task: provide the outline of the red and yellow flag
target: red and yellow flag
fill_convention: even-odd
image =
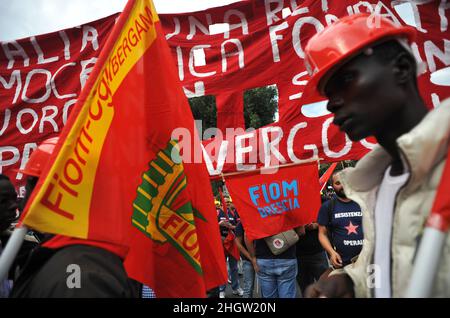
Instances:
[[[201,163],[186,163],[181,160],[177,140],[171,140],[171,132],[177,128],[184,128],[197,137],[193,118],[181,85],[155,9],[150,0],[131,0],[118,20],[74,109],[52,157],[53,165],[48,165],[33,194],[22,218],[23,223],[39,231],[95,241],[111,242],[128,248],[125,264],[129,276],[151,286],[159,297],[200,297],[205,295],[205,291],[226,282],[226,271],[207,168]],[[192,148],[200,147],[200,143],[193,143]]]

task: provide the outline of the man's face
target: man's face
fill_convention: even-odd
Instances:
[[[342,198],[346,198],[346,196],[342,185],[340,181],[338,180],[337,175],[333,175],[332,178],[332,185],[335,192],[338,197]]]
[[[396,115],[402,102],[402,94],[396,85],[395,80],[392,63],[381,63],[376,57],[361,54],[342,66],[337,70],[326,84],[324,91],[329,100],[327,109],[335,115],[333,123],[339,126],[340,130],[348,134],[349,138],[353,141],[358,141],[364,138],[375,135],[380,131],[382,131],[397,119]]]
[[[15,191],[14,187],[9,180],[0,180],[0,231],[5,231],[16,218],[16,212],[18,207],[17,200],[17,195]]]

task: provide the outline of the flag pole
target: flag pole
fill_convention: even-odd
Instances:
[[[426,227],[419,247],[416,255],[410,283],[405,295],[408,298],[422,298],[431,297],[434,284],[438,270],[442,253],[450,228],[450,197],[449,193],[450,187],[450,148],[449,148],[446,165],[444,169],[430,216],[428,217]]]
[[[318,157],[314,158],[303,160],[299,162],[290,163],[286,164],[283,164],[275,166],[263,167],[252,170],[244,171],[240,171],[227,173],[223,173],[215,175],[210,175],[210,180],[215,180],[222,179],[222,180],[226,177],[228,177],[240,175],[246,175],[255,174],[259,172],[263,172],[268,171],[284,168],[295,166],[304,165],[315,162],[321,162],[319,161],[324,159],[320,158],[316,158]]]
[[[7,276],[12,264],[16,257],[24,240],[25,236],[29,229],[25,226],[20,226],[14,230],[5,247],[0,256],[0,281],[3,281]]]

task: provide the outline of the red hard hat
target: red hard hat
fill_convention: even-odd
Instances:
[[[38,148],[33,151],[26,165],[25,169],[19,171],[20,173],[31,176],[40,177],[42,171],[44,167],[47,163],[60,137],[54,137],[46,140],[41,143]]]
[[[336,66],[340,65],[362,52],[364,48],[391,39],[397,39],[404,38],[408,39],[410,43],[414,40],[416,33],[415,29],[411,27],[397,26],[389,20],[381,17],[380,15],[356,14],[357,15],[347,16],[332,24],[313,36],[306,45],[305,52],[305,65],[311,77],[306,87],[302,97],[307,98],[316,95],[324,96],[323,89],[318,87],[320,81],[325,78],[330,78],[331,74],[330,70],[336,70]]]

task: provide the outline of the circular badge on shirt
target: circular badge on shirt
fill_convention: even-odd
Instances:
[[[281,249],[284,245],[285,244],[284,241],[278,238],[274,240],[273,243],[274,247],[278,249]]]

